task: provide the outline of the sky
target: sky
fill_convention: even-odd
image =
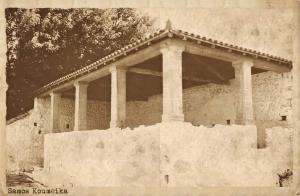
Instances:
[[[256,50],[289,59],[292,59],[292,48],[293,24],[293,11],[291,8],[277,9],[258,9],[236,8],[164,8],[148,8],[146,9],[140,9],[141,12],[147,14],[152,18],[156,18],[155,25],[156,28],[164,28],[167,20],[170,19],[174,28],[179,29],[224,42]]]

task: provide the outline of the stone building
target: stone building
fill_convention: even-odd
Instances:
[[[110,127],[133,127],[144,124],[148,125],[160,122],[177,121],[185,121],[197,125],[228,124],[232,123],[241,124],[255,124],[255,121],[288,121],[291,116],[290,104],[291,100],[291,82],[290,72],[292,65],[291,61],[270,55],[220,42],[173,29],[169,26],[164,30],[157,32],[146,39],[128,46],[109,55],[90,65],[58,79],[38,90],[34,105],[38,108],[39,102],[49,102],[49,112],[47,130],[54,132],[73,130],[104,129]],[[201,107],[202,102],[206,102],[206,108]],[[279,90],[281,95],[273,97]],[[197,97],[192,96],[198,93]]]
[[[11,158],[25,163],[15,168],[37,165],[43,166],[49,171],[58,169],[74,171],[81,166],[72,166],[68,163],[78,159],[75,154],[79,150],[94,148],[88,145],[95,144],[95,150],[116,144],[105,143],[115,137],[106,132],[122,129],[127,134],[129,127],[135,131],[145,131],[145,136],[139,135],[133,137],[144,138],[135,147],[148,142],[144,137],[154,138],[151,152],[161,158],[151,160],[152,165],[144,166],[147,168],[160,163],[163,168],[165,157],[171,156],[163,153],[162,143],[172,149],[169,139],[194,135],[195,137],[180,141],[186,144],[197,139],[205,143],[204,134],[217,146],[214,142],[228,139],[232,153],[240,153],[252,149],[251,154],[246,156],[245,168],[258,166],[252,170],[259,176],[252,181],[243,181],[243,183],[255,186],[262,184],[268,186],[276,184],[277,173],[291,167],[291,160],[279,161],[284,152],[291,156],[289,139],[292,126],[292,62],[282,58],[218,41],[172,28],[172,23],[168,22],[165,29],[158,31],[144,39],[129,45],[83,68],[54,81],[35,92],[34,109],[20,119],[9,122],[8,129],[8,138],[15,138],[8,142],[12,146],[19,137],[11,137],[17,129],[28,130],[28,138],[20,148],[28,150],[18,158],[13,155],[18,149],[11,150]],[[191,160],[187,161],[178,160],[174,164],[175,170],[161,169],[167,173],[162,174],[155,170],[156,177],[146,174],[142,180],[132,180],[124,177],[116,177],[115,184],[157,184],[161,180],[160,173],[165,184],[182,185],[183,181],[172,181],[174,172],[180,176],[183,171],[190,172],[199,160]],[[93,158],[93,154],[86,153],[79,159],[93,160],[91,164],[103,168]],[[160,131],[157,137],[152,135],[157,131],[148,134],[147,130],[157,123]],[[276,127],[276,137],[267,138],[266,129]],[[248,173],[242,170],[235,175],[241,175],[240,179],[247,179]],[[229,175],[224,174],[224,180],[217,183],[227,186]],[[228,159],[230,152],[223,163],[230,168],[234,167]],[[276,139],[283,143],[283,151],[279,151],[279,145]],[[239,181],[234,181],[229,185],[244,185]],[[68,152],[69,159],[64,160],[64,150]],[[259,169],[265,169],[267,174],[258,174]],[[181,133],[185,129],[192,129],[192,133]],[[278,161],[271,161],[275,151]],[[267,147],[266,151],[259,151],[257,147]],[[101,185],[106,186],[105,181],[96,181]],[[143,152],[144,147],[140,147],[138,152]],[[121,143],[128,140],[116,139]],[[214,180],[206,183],[216,184]],[[154,182],[149,179],[159,179]],[[204,183],[199,178],[199,183]],[[107,147],[111,150],[116,148]],[[162,151],[153,150],[158,148]],[[181,131],[177,132],[176,127]],[[185,176],[185,180],[190,178]]]

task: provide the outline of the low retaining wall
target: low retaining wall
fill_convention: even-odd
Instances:
[[[28,171],[32,170],[35,166],[43,167],[44,143],[44,135],[42,134],[40,125],[33,122],[37,122],[38,116],[31,111],[25,116],[22,116],[22,118],[6,126],[7,152],[8,156],[7,163],[7,170],[10,172],[14,172],[22,170]]]
[[[141,126],[132,130],[128,129],[122,130],[118,129],[66,132],[45,135],[44,168],[43,173],[36,173],[34,177],[53,185],[67,185],[113,187],[132,186],[148,187],[167,186],[187,186],[191,187],[214,186],[275,186],[278,181],[277,173],[281,173],[287,169],[291,169],[291,129],[276,128],[268,130],[268,147],[264,149],[256,149],[256,126],[218,125],[212,128],[193,126],[189,123],[162,123],[147,127]]]

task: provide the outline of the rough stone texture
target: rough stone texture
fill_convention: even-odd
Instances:
[[[8,171],[14,171],[26,169],[26,170],[31,169],[35,166],[43,166],[43,151],[44,147],[43,134],[50,133],[50,125],[49,121],[50,115],[50,98],[44,99],[35,99],[35,108],[22,118],[20,119],[12,119],[6,127],[7,136],[8,162]],[[109,112],[110,108],[109,103],[100,103],[96,101],[89,101],[88,110],[87,121],[90,129],[100,128],[105,129],[109,128]],[[60,129],[65,132],[72,131],[74,124],[74,101],[70,99],[62,98],[60,106]],[[66,128],[68,124],[70,128]]]
[[[292,89],[291,84],[291,73],[278,74],[271,72],[265,72],[251,76],[253,79],[253,101],[255,121],[258,129],[258,144],[260,148],[265,146],[266,133],[264,129],[278,126],[285,127],[291,127],[292,123],[291,112],[291,93]],[[235,123],[237,102],[232,80],[230,85],[224,85],[210,84],[191,88],[183,90],[183,109],[185,116],[185,121],[190,122],[194,125],[202,125],[210,127],[216,124],[226,124],[229,119],[231,124]],[[39,99],[36,104],[36,108],[30,113],[29,117],[12,123],[8,125],[7,133],[8,133],[7,139],[9,144],[15,144],[17,138],[21,138],[24,130],[24,142],[18,143],[18,145],[9,145],[9,156],[16,162],[22,161],[23,163],[28,162],[28,167],[33,163],[40,163],[43,157],[41,153],[36,154],[33,162],[29,156],[33,149],[27,147],[31,143],[35,145],[41,145],[35,147],[43,149],[43,141],[33,141],[32,139],[41,138],[34,126],[35,121],[39,130],[43,133],[49,133],[50,99],[46,99]],[[132,128],[142,125],[152,125],[161,122],[162,108],[162,98],[160,94],[149,98],[148,101],[137,101],[127,102],[127,112],[126,125]],[[89,130],[94,129],[105,129],[109,128],[110,118],[110,103],[89,100],[87,111],[87,125]],[[74,100],[62,98],[60,106],[60,128],[61,132],[66,132],[73,131],[74,123]],[[281,115],[287,115],[287,121],[281,121]],[[16,152],[20,152],[24,152],[24,157],[20,157]],[[15,168],[11,163],[9,167]]]
[[[87,129],[94,129],[96,128],[101,129],[105,129],[109,127],[110,113],[110,104],[107,102],[102,102],[91,100],[89,100],[87,106]],[[74,123],[74,117],[75,105],[74,100],[67,98],[62,98],[60,105],[60,131],[64,132],[67,131],[73,131]],[[43,133],[49,133],[49,128],[50,102],[50,98],[42,99],[41,98],[40,102],[35,110],[36,113],[39,113],[40,119],[39,121],[42,126]]]
[[[109,128],[110,124],[110,103],[108,102],[89,101],[88,101],[87,119],[88,129],[105,129]],[[97,120],[94,119],[96,118]]]
[[[45,135],[45,170],[34,174],[35,178],[53,185],[69,185],[118,187],[129,186],[165,187],[186,186],[192,187],[213,186],[275,186],[278,179],[277,173],[281,173],[288,168],[291,168],[291,129],[276,128],[268,130],[268,147],[262,150],[256,148],[256,126],[216,125],[213,129],[202,126],[193,126],[189,123],[174,122],[172,123],[164,123],[146,127],[141,126],[133,130],[127,129],[119,129],[97,130],[81,132],[69,132]]]
[[[38,126],[34,126],[34,122],[39,118],[31,112],[27,116],[19,120],[8,126],[6,130],[7,132],[7,140],[8,158],[7,163],[8,167],[8,171],[31,170],[35,166],[43,166],[44,144],[44,138],[42,133],[41,135],[41,127],[36,124]]]
[[[277,74],[270,72],[266,72],[259,74],[253,75],[253,98],[255,114],[256,120],[272,121],[276,120],[277,121],[281,120],[281,116],[286,115],[287,117],[287,121],[290,125],[292,122],[292,108],[291,110],[292,104],[292,75],[289,71],[288,73]]]
[[[50,96],[49,98],[41,99],[35,98],[34,103],[34,107],[33,112],[30,113],[36,118],[34,119],[38,124],[43,134],[44,133],[49,133],[50,131],[50,121],[49,121],[51,113],[50,110],[51,105],[50,102]],[[62,104],[61,106],[60,112],[64,112],[66,111],[65,108],[61,107],[63,106]],[[13,123],[9,124],[8,123],[7,127],[13,126],[15,124]],[[60,118],[63,118],[63,115],[60,115]],[[31,121],[29,124],[35,123]]]
[[[292,54],[292,42],[298,45],[296,41],[292,41],[291,34],[293,27],[292,21],[294,0],[283,1],[281,0],[256,0],[252,1],[238,0],[184,0],[174,4],[174,0],[162,1],[156,0],[141,4],[140,0],[133,3],[131,1],[113,0],[104,0],[100,3],[93,1],[64,1],[62,4],[58,1],[53,2],[43,1],[38,2],[39,7],[61,7],[68,8],[73,6],[78,7],[96,7],[119,6],[124,7],[139,6],[144,8],[148,6],[152,7],[149,12],[160,19],[162,28],[168,18],[174,21],[176,27],[181,28],[222,40],[261,50],[290,58]],[[36,7],[37,1],[7,1],[8,7]],[[211,196],[212,191],[216,195],[237,195],[237,189],[232,189],[230,194],[228,189],[216,191],[213,189],[206,193]],[[173,195],[194,195],[190,188],[182,190],[181,188],[173,190]],[[268,189],[257,189],[257,195],[276,195]],[[253,195],[253,189],[244,189],[239,195]],[[90,190],[84,190],[89,193],[85,193],[81,190],[76,190],[75,195],[80,191],[84,195],[92,195]],[[5,105],[2,108],[2,122],[5,122]],[[6,85],[1,87],[2,97],[4,101]],[[3,174],[0,179],[2,186],[6,182]],[[124,195],[125,189],[118,191],[118,195]],[[2,36],[3,48],[6,48],[4,38],[6,36]],[[142,188],[134,195],[141,195]],[[5,171],[5,167],[1,164],[0,169]],[[2,83],[5,84],[5,77],[2,77]],[[2,59],[5,59],[5,52],[3,52]],[[98,194],[99,190],[94,191],[94,195]],[[192,8],[188,10],[185,6]],[[277,195],[288,195],[282,193]],[[254,10],[247,8],[255,8],[255,12]],[[6,148],[0,148],[2,151]],[[0,102],[5,104],[5,101]],[[3,35],[5,34],[3,29]]]
[[[293,127],[292,104],[292,73],[274,74],[270,72],[265,73],[259,74],[253,76],[253,103],[255,118],[255,122],[257,126],[258,130],[258,141],[259,147],[265,146],[265,142],[266,136],[265,129],[277,126],[286,127]],[[281,121],[283,115],[287,117],[286,121]]]
[[[137,101],[127,102],[127,113],[126,122],[127,126],[134,127],[136,127],[140,125],[150,125],[161,122],[162,110],[163,110],[162,101],[162,96],[151,96],[153,97],[149,97],[148,101]]]
[[[252,75],[253,105],[254,109],[255,123],[260,127],[270,127],[279,126],[290,127],[292,124],[292,107],[291,103],[292,87],[292,83],[291,72],[280,74],[272,72],[265,72],[258,74]],[[200,125],[211,126],[214,124],[226,124],[228,119],[232,123],[234,123],[236,118],[236,110],[237,104],[233,81],[231,80],[230,85],[223,85],[211,84],[199,86],[183,90],[183,101],[185,121],[190,122],[195,125]],[[148,102],[129,102],[127,108],[127,125],[131,127],[135,127],[142,124],[148,125],[160,122],[160,118],[162,113],[162,99],[160,94],[149,98]],[[287,115],[287,121],[281,121],[281,116]]]

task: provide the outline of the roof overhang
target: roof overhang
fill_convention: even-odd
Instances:
[[[35,96],[44,96],[53,91],[62,91],[67,90],[73,87],[74,82],[81,81],[89,82],[110,74],[109,68],[114,65],[125,66],[131,66],[142,62],[150,58],[160,55],[160,47],[168,41],[178,42],[185,45],[185,52],[198,55],[210,57],[226,61],[233,62],[243,59],[251,59],[254,63],[255,67],[265,70],[269,70],[277,72],[283,72],[290,71],[292,67],[292,62],[286,59],[270,55],[253,50],[240,47],[221,42],[185,32],[168,28],[158,31],[144,39],[138,41],[126,46],[121,49],[114,52],[89,65],[58,79],[42,87],[35,92]]]

